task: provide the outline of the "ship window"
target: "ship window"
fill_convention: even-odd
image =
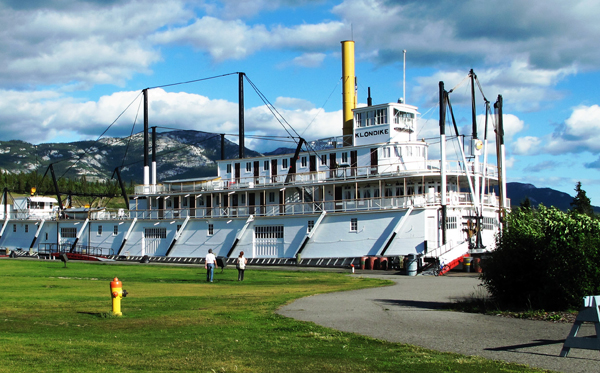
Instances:
[[[118,225],[114,225],[113,228],[113,236],[117,236],[118,234]]]
[[[327,165],[327,159],[326,155],[323,155],[320,157],[321,161],[321,165]]]
[[[269,202],[271,203],[275,202],[275,194],[274,192],[270,192],[269,195]]]
[[[13,232],[16,232],[17,231],[17,227],[16,224],[13,224]]]
[[[61,228],[61,237],[64,238],[76,238],[76,228],[72,227],[67,227],[65,228]]]
[[[362,127],[365,125],[362,122],[362,113],[356,113],[355,122],[357,125],[357,127]]]
[[[285,158],[283,159],[282,160],[282,169],[287,169],[288,167],[288,160],[289,159]]]
[[[375,112],[373,111],[369,111],[365,113],[366,115],[365,122],[365,126],[371,126],[375,124],[374,121],[374,116]]]
[[[183,207],[188,207],[188,199],[187,197],[183,197]]]
[[[246,170],[247,172],[251,172],[252,170],[252,163],[250,162],[246,162]]]
[[[313,230],[314,226],[314,220],[309,220],[307,226],[307,233],[309,233]]]
[[[374,191],[374,198],[378,198],[380,196],[380,192],[378,188],[377,187]]]
[[[307,158],[308,157],[305,156],[301,157],[301,167],[307,167]]]
[[[390,147],[387,147],[383,148],[383,157],[386,158],[390,158],[391,156],[391,151]]]
[[[197,207],[198,207],[204,206],[204,199],[203,197],[199,197],[196,201],[197,201],[196,203]]]
[[[386,187],[385,190],[385,195],[386,197],[390,197],[393,196],[392,189],[391,187]]]
[[[458,225],[457,222],[457,217],[447,217],[446,220],[446,229],[457,229]]]
[[[364,192],[364,198],[370,198],[371,196],[371,194],[370,189],[365,189]]]
[[[408,157],[412,156],[412,148],[413,147],[409,146],[407,148],[407,156],[410,156]]]
[[[229,175],[232,171],[232,166],[231,164],[227,164],[226,167],[226,171]]]
[[[25,228],[25,233],[28,233],[29,229],[28,230],[28,226],[26,223]]]
[[[255,235],[255,238],[260,239],[284,238],[284,225],[277,225],[275,226],[256,226],[254,231]]]
[[[267,159],[267,161],[264,161],[263,168],[263,170],[269,170],[269,167],[270,163]]]
[[[214,228],[213,224],[208,224],[208,228],[207,233],[208,236],[212,236],[214,233]]]
[[[375,115],[375,121],[377,125],[382,124],[386,124],[387,122],[387,109],[377,109]]]
[[[404,195],[404,188],[399,186],[397,186],[396,189],[396,196],[400,196]]]
[[[400,146],[396,146],[395,149],[395,154],[399,159],[402,155],[402,148]]]
[[[341,162],[344,163],[348,163],[348,154],[347,152],[343,152],[342,154],[341,152]]]
[[[48,237],[48,232],[45,232],[45,239],[47,242],[49,235]]]
[[[357,229],[358,225],[357,218],[351,218],[350,225],[350,231],[355,232],[359,229]]]
[[[145,228],[144,233],[144,238],[162,238],[162,239],[166,238],[166,228]]]
[[[170,207],[168,208],[172,207],[172,203],[171,199],[167,199],[167,204],[166,202],[167,207]]]
[[[103,231],[102,225],[98,225],[97,230],[97,235],[102,235],[102,229]]]
[[[246,204],[246,196],[245,194],[241,194],[241,204],[244,205]]]

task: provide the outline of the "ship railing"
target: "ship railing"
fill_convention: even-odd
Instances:
[[[75,253],[93,256],[105,256],[114,255],[114,250],[111,248],[98,247],[94,246],[82,245],[76,245],[74,249],[71,243],[66,242],[66,243],[57,244],[55,243],[43,243],[38,246],[38,254],[67,253]]]
[[[440,192],[407,196],[390,196],[370,198],[337,200],[302,202],[288,202],[281,204],[230,206],[224,207],[220,206],[154,210],[129,210],[129,218],[148,219],[183,219],[188,217],[193,218],[220,218],[258,216],[298,215],[309,214],[318,214],[324,211],[335,212],[367,211],[418,207],[439,206],[441,202]],[[473,205],[470,193],[449,192],[447,196],[447,206],[466,207]],[[494,194],[485,196],[484,201],[485,206],[498,207],[499,200]],[[91,219],[103,220],[100,216]]]
[[[265,186],[284,186],[287,180],[290,184],[313,184],[327,182],[352,181],[368,180],[372,178],[402,176],[438,174],[440,170],[441,161],[437,160],[430,161],[420,160],[405,162],[398,162],[386,163],[386,159],[381,159],[378,165],[354,167],[348,164],[341,164],[334,168],[322,169],[316,171],[296,173],[288,180],[286,173],[278,175],[263,175],[247,177],[234,177],[215,180],[163,184],[155,185],[143,185],[135,187],[135,194],[139,195],[156,194],[187,193],[197,193],[226,190],[237,190],[250,189]],[[446,170],[448,174],[459,174],[465,171],[461,161],[450,160],[446,164]],[[487,165],[485,171],[486,177],[497,178],[498,174],[497,167],[492,165]],[[468,168],[471,175],[474,170],[474,163],[468,161]],[[483,176],[484,166],[480,163],[478,173]]]

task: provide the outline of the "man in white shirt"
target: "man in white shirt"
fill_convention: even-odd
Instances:
[[[205,263],[205,267],[207,270],[207,282],[213,282],[213,278],[214,270],[217,266],[215,254],[214,256],[212,249],[209,249],[207,256],[206,254]]]

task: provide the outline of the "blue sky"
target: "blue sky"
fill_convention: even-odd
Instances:
[[[426,138],[437,136],[437,84],[441,79],[449,90],[461,82],[473,67],[489,100],[494,103],[499,93],[504,97],[508,179],[573,193],[576,181],[581,181],[593,204],[600,205],[600,112],[598,90],[600,79],[600,26],[600,3],[589,1],[466,0],[459,2],[446,1],[376,0],[272,0],[138,1],[0,0],[0,131],[0,140],[18,139],[34,143],[96,139],[135,98],[143,88],[243,71],[304,138],[312,139],[341,134],[340,40],[354,39],[356,48],[359,103],[365,103],[367,88],[371,87],[374,103],[393,102],[402,96],[402,50],[407,50],[407,103],[418,106],[423,118],[419,135]],[[237,132],[237,76],[233,75],[209,81],[150,91],[150,125],[233,134]],[[283,130],[246,83],[246,130],[252,134],[284,135]],[[462,133],[469,134],[468,85],[461,85],[452,96]],[[137,100],[105,136],[124,136],[130,134],[138,106]],[[290,144],[247,139],[245,145],[263,151]],[[479,97],[478,112],[483,113],[482,101]],[[142,130],[139,118],[135,131]]]

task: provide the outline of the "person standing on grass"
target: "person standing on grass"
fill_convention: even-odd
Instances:
[[[247,258],[244,257],[244,253],[245,252],[241,251],[237,259],[236,267],[238,270],[238,281],[243,281],[244,279],[244,273],[247,262]]]
[[[217,266],[215,254],[214,256],[212,249],[209,249],[205,259],[205,267],[207,270],[207,282],[213,282],[213,278],[214,270]]]

